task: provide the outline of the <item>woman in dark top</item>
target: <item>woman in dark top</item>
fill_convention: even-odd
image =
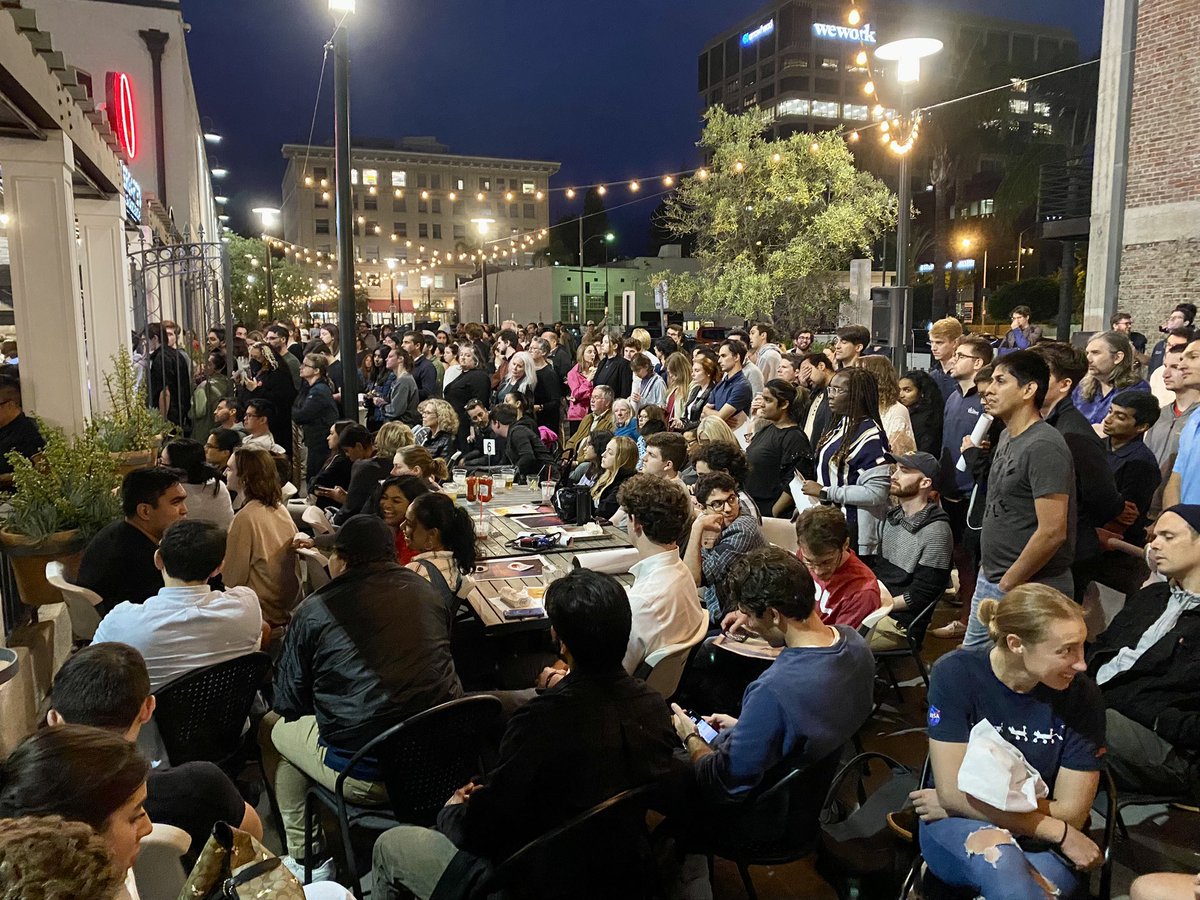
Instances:
[[[304,443],[307,450],[306,480],[311,481],[323,469],[329,453],[328,438],[329,430],[338,419],[338,408],[334,400],[331,387],[327,379],[328,365],[327,357],[316,354],[308,354],[301,363],[300,370],[303,385],[293,405],[292,420],[301,427]]]
[[[292,452],[291,412],[296,393],[288,367],[279,354],[263,341],[252,345],[249,350],[251,362],[250,367],[251,377],[240,382],[237,392],[238,402],[243,408],[250,400],[263,399],[270,401],[274,411],[269,418],[269,428],[275,441],[290,456]]]
[[[601,343],[601,352],[603,357],[597,368],[593,381],[593,388],[600,385],[606,385],[613,388],[615,398],[628,398],[632,390],[633,375],[630,363],[623,356],[622,338],[619,329],[604,334]]]
[[[335,501],[330,498],[318,496],[315,492],[315,488],[340,488],[347,490],[350,484],[352,469],[352,462],[341,449],[338,444],[340,436],[347,427],[357,424],[350,419],[336,420],[328,431],[326,436],[327,458],[321,470],[311,478],[308,484],[309,494],[316,498],[316,504],[323,508],[336,505]]]
[[[709,357],[701,355],[694,359],[692,366],[692,385],[677,430],[685,431],[694,431],[698,425],[703,410],[709,399],[712,389],[719,379],[717,363]]]
[[[1043,585],[1023,584],[1000,599],[984,599],[977,610],[993,641],[982,646],[962,648],[941,658],[933,670],[928,702],[929,757],[934,785],[910,795],[920,819],[920,849],[932,873],[942,881],[987,897],[1025,898],[1070,897],[1087,881],[1081,874],[1103,862],[1100,849],[1085,833],[1098,786],[1105,741],[1105,708],[1099,689],[1086,673],[1084,647],[1087,631],[1081,608],[1060,592]],[[1050,793],[1031,811],[1004,811],[960,790],[959,775],[974,727],[986,719],[1046,783]],[[998,771],[995,794],[1002,797],[1011,792],[1006,774]]]
[[[471,423],[466,408],[469,401],[478,400],[486,406],[490,406],[491,389],[489,375],[479,367],[475,349],[470,343],[465,343],[460,346],[458,359],[462,372],[444,388],[444,398],[451,406],[458,417],[459,422],[456,439],[457,449],[465,452],[467,438]]]
[[[630,437],[614,437],[608,444],[601,457],[601,474],[590,492],[596,507],[596,518],[612,520],[619,509],[618,492],[621,485],[636,473],[638,458],[637,445]]]
[[[899,379],[899,402],[908,409],[917,450],[929,453],[940,458],[943,434],[944,410],[944,397],[930,374],[921,370],[912,370]]]
[[[592,432],[584,442],[584,446],[579,458],[580,462],[570,475],[570,480],[577,485],[588,487],[594,486],[602,473],[601,466],[601,459],[609,443],[615,437],[611,431],[601,430]]]
[[[793,505],[789,485],[796,474],[807,480],[815,475],[813,452],[805,434],[796,424],[802,413],[795,387],[779,378],[766,382],[761,397],[761,405],[753,436],[745,452],[751,469],[743,487],[764,516],[784,516]]]
[[[456,451],[457,437],[459,430],[459,417],[447,401],[439,399],[426,399],[418,407],[422,417],[422,425],[428,431],[421,444],[431,456],[448,462]]]

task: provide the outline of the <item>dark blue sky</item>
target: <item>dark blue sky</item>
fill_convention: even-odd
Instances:
[[[352,35],[352,128],[356,136],[436,135],[452,152],[548,159],[563,163],[554,186],[645,177],[694,165],[700,106],[696,88],[696,59],[708,39],[763,5],[759,0],[359,0]],[[326,0],[184,0],[185,17],[192,27],[188,42],[199,107],[226,138],[215,154],[232,173],[219,192],[230,194],[235,227],[243,222],[245,210],[262,203],[278,203],[283,164],[279,151],[284,142],[305,142],[310,127],[324,43],[333,30]],[[1065,26],[1076,32],[1085,56],[1099,49],[1103,0],[1006,0],[1004,17]],[[329,142],[332,134],[332,54],[313,136],[316,143]],[[928,7],[996,13],[994,0],[927,0]],[[557,194],[551,221],[573,208]],[[644,220],[656,202],[649,199],[636,208]],[[635,239],[622,241],[624,252],[639,250]]]

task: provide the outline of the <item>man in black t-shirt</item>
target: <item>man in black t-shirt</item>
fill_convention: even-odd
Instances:
[[[118,643],[97,643],[80,650],[63,665],[54,679],[47,722],[51,726],[66,724],[90,725],[119,733],[135,744],[142,728],[153,716],[155,704],[144,659],[133,647]],[[262,840],[263,826],[255,810],[244,800],[230,778],[212,762],[192,762],[173,767],[154,767],[148,775],[145,810],[153,823],[171,825],[185,830],[192,838],[188,859],[194,859],[200,852],[217,821],[226,821]]]
[[[10,487],[13,468],[6,458],[9,452],[16,451],[29,459],[41,451],[45,444],[36,422],[24,414],[21,401],[20,382],[11,376],[0,376],[0,487]]]

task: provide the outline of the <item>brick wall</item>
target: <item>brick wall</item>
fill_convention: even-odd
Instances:
[[[1200,199],[1200,145],[1196,142],[1200,128],[1200,56],[1195,52],[1200,43],[1200,17],[1195,0],[1141,0],[1138,15],[1128,184],[1126,197],[1127,207],[1141,207]]]
[[[1175,241],[1125,246],[1121,260],[1119,309],[1133,314],[1136,330],[1148,335],[1157,335],[1157,329],[1169,311],[1177,304],[1183,302],[1197,303],[1197,287],[1200,283],[1200,240]]]

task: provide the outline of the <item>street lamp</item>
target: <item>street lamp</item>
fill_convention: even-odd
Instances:
[[[260,217],[263,230],[266,255],[267,303],[267,317],[269,321],[274,322],[274,298],[273,289],[271,240],[269,232],[276,222],[280,213],[278,209],[271,207],[258,207],[251,210]]]
[[[395,276],[395,271],[398,261],[396,258],[386,258],[386,264],[389,271],[391,323],[394,329],[396,325],[396,305],[395,284],[394,280]]]
[[[609,307],[609,300],[608,293],[609,289],[607,265],[608,261],[607,257],[608,247],[615,239],[615,235],[611,232],[593,235],[584,240],[582,236],[582,217],[580,223],[580,231],[581,237],[579,249],[580,261],[580,283],[579,288],[580,318],[581,322],[586,314],[586,305],[584,285],[584,264],[583,259],[585,246],[593,240],[602,240],[604,247],[605,289],[604,301],[605,305],[605,323],[607,327],[607,311]]]
[[[1038,226],[1034,225],[1027,228],[1021,231],[1018,236],[1018,252],[1016,268],[1016,281],[1020,283],[1023,257],[1027,253],[1032,256],[1035,251],[1033,247],[1025,247],[1023,243],[1023,235]]]
[[[983,250],[982,276],[981,287],[981,324],[986,327],[986,308],[987,296],[986,296],[987,284],[988,248],[984,245]],[[964,250],[970,250],[973,243],[972,239],[964,237],[961,241],[961,245]]]
[[[875,52],[876,59],[897,62],[897,79],[901,89],[901,107],[911,118],[910,95],[920,76],[920,59],[939,53],[943,47],[942,42],[936,39],[914,37],[889,42],[877,48]],[[911,136],[906,144],[891,142],[892,149],[899,157],[899,204],[897,228],[897,287],[908,288],[909,250],[911,215],[911,177],[909,171],[909,154],[912,144]],[[897,358],[897,363],[903,363],[906,352],[898,348],[908,346],[912,318],[910,293],[905,289],[893,307],[903,305],[898,321],[893,317],[893,332],[898,325],[899,334],[893,334],[893,344],[902,355]]]
[[[487,236],[490,232],[491,226],[495,223],[495,219],[486,215],[480,215],[471,219],[480,237],[480,257],[482,284],[482,320],[485,325],[489,320],[487,272],[486,274],[486,252]],[[460,308],[460,317],[462,312]]]
[[[334,81],[335,95],[335,157],[336,229],[338,249],[339,283],[338,319],[339,325],[339,356],[347,362],[343,367],[343,384],[341,398],[344,417],[359,422],[358,369],[353,363],[355,356],[355,301],[351,171],[350,95],[349,87],[350,69],[347,21],[356,9],[356,0],[328,0],[328,8],[336,17],[336,28],[332,40],[335,59]]]

